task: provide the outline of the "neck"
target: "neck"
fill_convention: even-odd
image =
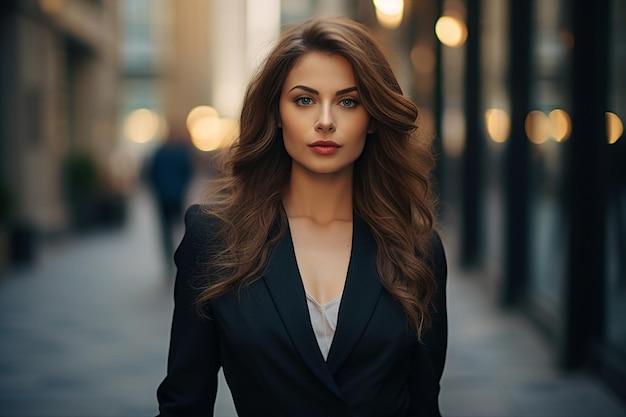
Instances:
[[[352,193],[352,168],[341,173],[320,175],[302,171],[293,167],[289,184],[283,198],[283,204],[288,217],[307,217],[320,224],[325,224],[336,220],[351,221],[353,216]]]

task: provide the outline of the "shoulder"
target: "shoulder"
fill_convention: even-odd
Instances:
[[[185,263],[191,263],[199,261],[204,257],[213,252],[218,245],[221,228],[221,222],[215,215],[211,214],[210,206],[205,205],[195,204],[190,206],[186,209],[184,221],[185,223],[185,232],[182,240],[175,254],[175,261],[179,267]]]
[[[200,293],[211,278],[211,266],[214,262],[216,256],[222,248],[220,236],[220,221],[216,216],[211,214],[210,207],[196,204],[187,208],[185,212],[185,231],[183,237],[174,254],[174,259],[176,267],[175,294],[176,299],[193,306]]]
[[[219,218],[212,213],[212,209],[209,205],[193,204],[186,209],[185,214],[185,233],[194,235],[194,239],[198,239],[215,237],[216,233],[220,231],[222,227],[222,223]]]
[[[217,217],[212,214],[211,206],[204,204],[193,204],[188,207],[185,212],[185,223],[186,227],[193,226],[209,225],[212,223],[217,223],[218,221]]]
[[[444,245],[443,244],[440,233],[436,230],[431,231],[430,247],[432,267],[434,271],[435,275],[447,275],[447,262]]]

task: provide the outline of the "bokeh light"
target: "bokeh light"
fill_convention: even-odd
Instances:
[[[223,147],[230,146],[239,135],[239,125],[235,119],[220,118],[216,109],[210,106],[202,105],[204,106],[198,106],[191,110],[186,119],[187,125],[193,145],[198,149],[202,151],[211,151]]]
[[[609,144],[614,144],[620,139],[623,134],[624,130],[623,122],[618,115],[612,112],[605,112],[607,139]]]
[[[236,120],[227,118],[223,118],[221,121],[221,130],[222,134],[221,147],[227,147],[232,145],[239,136],[239,124]]]
[[[207,118],[218,118],[219,115],[216,109],[210,106],[206,105],[201,105],[193,108],[189,113],[186,119],[186,123],[189,130],[191,131],[194,125],[200,121]]]
[[[503,110],[495,108],[490,108],[485,113],[485,117],[486,129],[490,138],[495,142],[502,143],[506,141],[509,137],[511,124],[509,114]]]
[[[144,108],[140,108],[129,113],[124,122],[123,127],[123,132],[126,138],[132,142],[139,143],[145,143],[157,138],[158,133],[163,130],[162,121],[160,116],[152,110]]]
[[[552,129],[551,122],[547,115],[540,111],[535,110],[530,112],[529,112],[525,120],[525,131],[528,138],[532,143],[537,144],[545,143],[550,137]]]
[[[563,142],[569,138],[572,129],[571,120],[567,112],[561,109],[555,109],[550,112],[548,116],[551,126],[551,136],[555,141],[559,142]]]
[[[435,32],[440,42],[447,46],[454,47],[458,47],[464,44],[467,38],[467,28],[465,24],[461,19],[451,16],[442,16],[437,21],[435,25]]]
[[[390,29],[395,29],[401,24],[404,10],[404,0],[373,0],[374,5],[378,22],[384,27]]]

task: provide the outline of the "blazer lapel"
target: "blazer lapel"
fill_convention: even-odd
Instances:
[[[330,389],[340,398],[342,397],[339,389],[329,370],[319,349],[311,324],[306,301],[305,291],[300,277],[290,232],[288,227],[287,231],[274,248],[263,279],[286,328],[294,346],[314,374]]]
[[[375,240],[364,221],[355,214],[353,222],[353,242],[351,258],[339,312],[337,326],[331,347],[326,362],[329,369],[333,374],[338,370],[349,354],[367,325],[382,292],[382,285],[378,277],[376,263],[377,246]]]

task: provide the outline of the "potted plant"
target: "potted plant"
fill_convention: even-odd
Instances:
[[[72,152],[65,158],[63,166],[62,178],[66,200],[72,221],[74,227],[80,230],[88,228],[93,225],[96,216],[95,214],[97,203],[97,192],[99,180],[98,175],[98,168],[95,160],[91,155],[81,152]]]

